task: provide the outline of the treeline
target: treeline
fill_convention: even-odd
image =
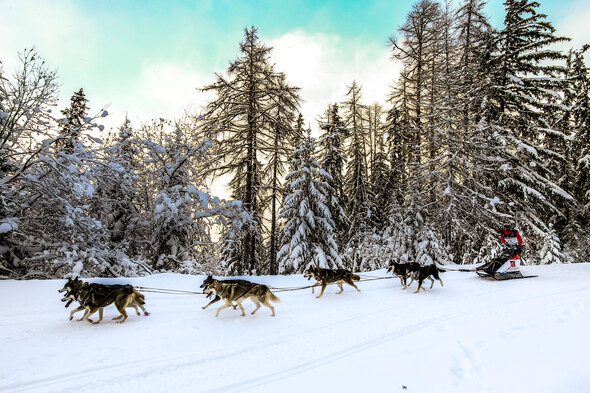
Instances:
[[[456,10],[432,0],[422,0],[413,5],[405,23],[390,40],[392,57],[404,65],[386,103],[364,103],[361,86],[353,80],[341,102],[327,103],[325,113],[319,115],[316,140],[299,112],[299,88],[289,85],[287,76],[271,65],[271,49],[259,40],[256,28],[246,28],[238,58],[211,84],[200,89],[216,96],[202,112],[171,121],[163,119],[135,127],[127,121],[101,141],[95,138],[106,109],[92,117],[82,88],[72,96],[70,106],[56,115],[57,76],[32,49],[20,54],[21,66],[11,79],[0,69],[0,277],[62,277],[69,273],[87,275],[130,275],[168,271],[188,273],[283,274],[301,272],[310,265],[361,270],[384,267],[391,259],[464,263],[482,262],[498,251],[497,229],[506,221],[519,228],[526,242],[525,259],[530,263],[564,263],[590,260],[588,237],[590,210],[590,152],[588,72],[583,56],[589,46],[561,53],[553,45],[565,41],[538,10],[539,3],[527,0],[505,0],[506,15],[503,30],[493,29],[483,12],[484,0],[464,0]],[[211,178],[228,177],[229,200],[212,197],[207,188]]]

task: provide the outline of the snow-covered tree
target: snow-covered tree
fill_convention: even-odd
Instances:
[[[498,205],[506,214],[516,214],[519,225],[528,231],[530,250],[538,250],[542,244],[550,222],[563,222],[568,204],[574,203],[574,197],[560,186],[556,168],[564,166],[565,151],[562,143],[566,138],[562,130],[556,128],[555,114],[561,113],[560,90],[565,68],[561,63],[565,56],[550,45],[568,40],[554,35],[556,29],[546,20],[546,15],[538,12],[539,2],[527,0],[505,0],[506,15],[503,29],[498,33],[497,50],[490,56],[491,86],[485,109],[486,119],[492,128],[491,136],[497,146],[503,146],[498,152],[499,168],[488,178],[504,205]]]
[[[342,268],[343,264],[338,253],[338,247],[334,238],[334,224],[326,196],[334,192],[329,183],[330,177],[328,173],[320,167],[314,156],[316,145],[315,139],[308,135],[303,144],[296,149],[294,171],[288,174],[286,178],[289,193],[285,200],[285,205],[280,217],[287,221],[281,235],[281,247],[278,255],[279,263],[279,272],[283,274],[301,273],[311,266],[326,268]]]
[[[344,164],[346,161],[346,156],[344,151],[345,141],[349,133],[338,111],[338,105],[334,104],[329,106],[325,113],[324,118],[320,119],[320,129],[323,131],[319,138],[320,151],[318,155],[320,160],[320,166],[329,174],[328,181],[331,191],[326,195],[328,204],[335,224],[335,237],[339,247],[343,247],[345,243],[348,230],[348,220],[345,212],[341,204],[345,200],[344,191]]]
[[[62,123],[62,134],[57,142],[57,146],[67,154],[72,154],[74,151],[74,147],[79,141],[80,137],[80,133],[84,124],[89,120],[88,113],[88,101],[82,88],[79,91],[75,92],[71,98],[70,107],[63,110],[61,112],[64,117],[64,121]]]
[[[346,238],[347,244],[347,249],[355,249],[362,239],[370,230],[370,223],[373,207],[370,192],[367,161],[368,157],[368,132],[365,107],[362,103],[361,87],[354,81],[348,88],[346,100],[342,105],[344,110],[344,121],[349,134],[349,143],[347,151],[348,162],[346,164],[344,181],[344,192],[347,199],[345,208],[349,221],[348,233]]]
[[[546,234],[541,248],[539,252],[539,264],[555,264],[564,263],[567,261],[565,257],[562,252],[562,248],[560,239],[552,225],[549,225],[549,230]]]

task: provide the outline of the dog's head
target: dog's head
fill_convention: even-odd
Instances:
[[[217,282],[216,278],[215,280],[210,274],[204,281],[200,287],[203,289],[203,294],[207,294],[207,298],[216,293],[215,289],[215,285]]]
[[[320,268],[316,267],[311,267],[304,273],[304,277],[308,278],[308,280],[309,280],[318,276],[320,271]]]
[[[208,285],[203,289],[203,293],[207,294],[207,298],[211,296],[212,295],[216,294],[215,284],[216,280],[214,280],[214,282]]]
[[[395,275],[404,275],[406,272],[406,266],[407,264],[396,262],[392,262],[388,267],[387,272],[390,272]]]
[[[205,288],[209,286],[214,280],[211,274],[210,273],[200,286],[200,288],[204,289]]]
[[[64,296],[60,301],[64,302],[68,301],[65,307],[67,307],[74,301],[79,290],[83,286],[83,281],[77,277],[73,280],[69,277],[68,280],[64,285],[65,286],[57,291],[60,293],[65,292]]]

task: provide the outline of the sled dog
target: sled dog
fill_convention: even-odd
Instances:
[[[387,272],[391,272],[394,275],[400,278],[400,282],[404,291],[407,287],[407,280],[410,272],[416,270],[420,266],[417,262],[412,262],[402,263],[392,262],[388,267]]]
[[[270,301],[275,303],[280,302],[280,299],[272,293],[270,289],[265,285],[252,283],[244,280],[247,284],[241,282],[231,283],[211,278],[210,282],[204,289],[204,293],[211,293],[221,298],[226,303],[218,308],[216,313],[216,317],[219,315],[220,311],[231,306],[232,308],[234,301],[242,312],[242,316],[245,316],[245,312],[241,302],[249,298],[257,307],[250,313],[253,314],[263,305],[267,307],[271,310],[273,316],[275,316],[275,310]]]
[[[103,320],[103,308],[113,303],[121,315],[114,318],[115,320],[122,319],[117,323],[123,323],[128,316],[124,308],[133,307],[139,316],[138,305],[147,316],[148,314],[143,306],[145,303],[145,296],[137,291],[130,285],[120,285],[122,284],[109,285],[85,282],[77,278],[73,280],[69,279],[61,290],[57,292],[66,292],[62,299],[62,303],[67,301],[66,308],[75,300],[81,305],[70,313],[70,321],[75,313],[79,311],[85,310],[84,316],[80,319],[96,324]],[[93,322],[89,317],[97,311],[99,312],[99,319]]]
[[[319,298],[323,295],[328,284],[336,283],[340,290],[337,294],[343,293],[343,284],[344,282],[354,287],[359,293],[360,289],[352,282],[360,280],[360,277],[348,270],[342,269],[327,269],[316,267],[310,267],[304,275],[309,280],[314,277],[317,281],[314,287],[321,285],[322,288],[320,294],[316,297]],[[313,293],[313,286],[312,291]]]
[[[238,279],[229,279],[225,280],[218,280],[226,283],[235,284],[240,284],[246,288],[250,285],[256,285],[246,280]],[[207,276],[207,277],[200,286],[204,292],[207,287],[212,284],[214,280],[211,274]],[[205,309],[214,303],[218,302],[221,298],[220,296],[216,295],[214,299],[210,301],[207,305],[203,306],[202,309]],[[209,298],[213,296],[213,292],[209,292],[205,298]],[[238,304],[234,304],[233,307],[235,310]]]
[[[418,281],[418,289],[414,292],[417,293],[422,289],[426,290],[422,286],[424,280],[428,278],[431,282],[430,290],[433,287],[435,279],[439,281],[442,287],[444,286],[442,281],[440,278],[439,273],[445,271],[438,268],[434,263],[430,265],[419,265],[411,269],[409,275],[411,279],[409,286],[414,280]]]

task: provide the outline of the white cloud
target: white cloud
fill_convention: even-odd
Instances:
[[[559,20],[555,24],[557,30],[556,34],[560,36],[564,36],[572,38],[573,40],[563,45],[564,50],[568,50],[570,48],[579,49],[585,44],[590,44],[590,3],[586,0],[582,0],[570,5],[566,16]]]
[[[203,76],[192,65],[170,62],[163,62],[156,64],[143,64],[135,80],[130,81],[129,85],[124,87],[115,97],[105,97],[106,102],[110,102],[109,111],[112,115],[110,123],[113,127],[120,125],[127,114],[134,125],[160,117],[169,119],[180,118],[186,109],[198,111],[211,98],[196,90],[213,81],[213,75]],[[98,103],[102,99],[97,97]]]
[[[268,41],[273,48],[271,55],[272,61],[276,63],[276,70],[285,73],[290,84],[300,87],[302,97],[305,101],[302,106],[302,112],[306,121],[314,129],[318,128],[315,121],[326,109],[328,104],[343,101],[347,90],[346,86],[351,84],[353,80],[362,85],[363,100],[367,104],[377,101],[384,104],[390,89],[389,87],[399,74],[400,67],[390,59],[390,50],[384,45],[347,41],[337,35],[309,34],[301,30],[297,30]]]

